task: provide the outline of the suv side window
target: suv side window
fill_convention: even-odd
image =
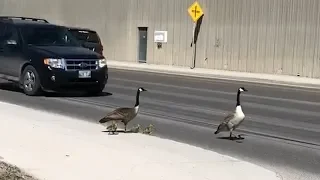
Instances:
[[[17,29],[13,26],[12,25],[8,25],[7,24],[6,29],[4,33],[4,38],[7,40],[15,40],[18,44],[19,38]]]
[[[3,47],[5,43],[4,37],[5,29],[5,24],[1,22],[0,23],[0,53],[2,53],[4,49],[3,48],[5,47]]]
[[[20,48],[19,45],[20,47],[19,35],[16,27],[15,27],[11,25],[7,25],[4,27],[6,27],[1,39],[3,40],[3,44],[8,43],[12,44],[16,44],[18,48]],[[6,49],[6,51],[13,51],[11,50],[15,51],[17,49],[13,49],[9,48],[11,49]]]
[[[5,24],[1,22],[0,23],[0,36],[1,38],[5,30]]]

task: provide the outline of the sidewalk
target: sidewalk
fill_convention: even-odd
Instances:
[[[303,77],[283,75],[267,74],[254,73],[238,72],[232,71],[214,70],[198,68],[192,69],[188,67],[181,67],[161,65],[154,65],[150,64],[121,61],[108,60],[107,63],[109,68],[121,69],[132,70],[136,70],[140,71],[161,73],[177,75],[182,75],[186,76],[208,78],[217,79],[234,80],[246,82],[252,82],[269,84],[280,85],[309,88],[315,88],[320,89],[320,79],[307,78]]]
[[[274,173],[261,167],[210,151],[180,143],[151,136],[140,134],[127,134],[109,135],[103,132],[106,129],[101,125],[59,115],[38,111],[15,105],[0,102],[1,121],[0,122],[0,155],[4,161],[14,164],[40,179],[44,180],[101,180],[105,179],[120,180],[214,180],[218,179],[231,180],[279,180]]]

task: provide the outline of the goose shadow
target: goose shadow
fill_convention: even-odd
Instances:
[[[228,136],[224,137],[217,137],[217,139],[225,140],[234,141],[238,143],[243,143],[243,140],[246,138],[242,137],[231,137],[231,138]],[[240,134],[240,136],[245,136],[242,134]]]
[[[107,130],[102,131],[100,132],[109,133],[109,135],[118,135],[120,133],[129,134],[133,133],[137,133],[139,132],[127,131],[121,130],[117,130],[113,133],[114,132]]]

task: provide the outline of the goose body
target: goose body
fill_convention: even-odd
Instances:
[[[220,124],[215,132],[215,134],[226,131],[230,131],[230,138],[231,138],[233,130],[234,130],[244,121],[245,117],[245,115],[242,109],[240,102],[240,93],[244,91],[248,91],[245,88],[241,87],[238,90],[237,98],[237,102],[236,107],[233,113],[228,114],[224,119],[222,123]],[[239,135],[238,137],[240,137]]]
[[[106,115],[106,116],[99,120],[99,123],[106,123],[111,121],[122,122],[125,126],[125,130],[126,132],[126,127],[128,123],[136,117],[139,111],[139,100],[140,92],[144,91],[148,91],[141,87],[139,88],[138,88],[136,96],[136,103],[134,107],[124,107],[118,108],[111,112]]]
[[[233,127],[238,127],[243,121],[245,117],[244,113],[243,113],[241,105],[237,105],[235,110],[233,114],[232,112],[232,116],[228,122],[230,125],[230,127],[235,126]]]

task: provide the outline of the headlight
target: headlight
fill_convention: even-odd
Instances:
[[[44,59],[44,64],[48,65],[54,68],[59,68],[63,69],[64,67],[64,60],[62,59],[55,59],[51,58],[48,58]]]
[[[99,59],[99,67],[101,68],[105,66],[106,64],[106,59]]]

